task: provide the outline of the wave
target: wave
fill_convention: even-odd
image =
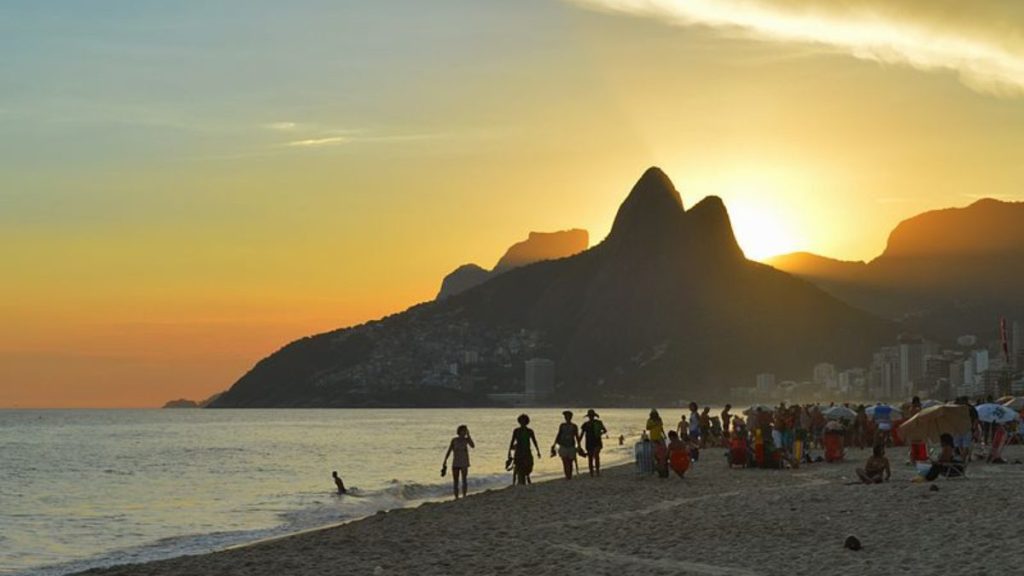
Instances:
[[[260,529],[203,533],[164,538],[145,545],[117,550],[86,559],[34,568],[12,576],[59,576],[90,569],[123,564],[140,563],[186,555],[202,554],[249,544],[254,542],[342,524],[370,516],[378,512],[414,506],[451,497],[452,484],[449,477],[434,483],[422,483],[393,479],[380,489],[368,490],[352,487],[347,495],[328,493],[307,493],[294,495],[304,504],[295,509],[279,513],[280,525]],[[511,484],[510,473],[470,476],[468,482],[471,493],[504,487]]]

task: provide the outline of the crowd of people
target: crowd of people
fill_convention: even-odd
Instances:
[[[638,472],[668,478],[672,472],[681,479],[700,458],[703,450],[725,448],[728,466],[744,468],[797,468],[805,464],[842,461],[848,447],[873,449],[864,467],[856,470],[859,481],[868,484],[887,482],[892,475],[886,449],[905,445],[898,426],[925,408],[918,396],[903,405],[800,404],[756,405],[737,415],[729,403],[717,414],[712,415],[710,407],[691,402],[674,428],[667,427],[658,410],[652,409],[640,438],[634,448]],[[935,458],[930,457],[925,443],[909,442],[908,462],[919,465],[921,481],[931,481],[941,475],[963,474],[977,441],[990,448],[983,457],[989,462],[1002,463],[1001,448],[1012,432],[999,423],[980,420],[975,404],[992,403],[991,397],[973,404],[963,396],[954,402],[968,407],[971,428],[958,434],[943,434]],[[579,470],[579,458],[585,458],[590,476],[601,475],[601,453],[608,431],[595,410],[589,409],[581,426],[573,422],[573,412],[566,410],[552,442],[549,455],[560,458],[565,479],[570,480]],[[543,455],[527,414],[521,414],[511,435],[505,468],[512,472],[513,485],[530,484],[535,460]],[[476,447],[467,427],[461,424],[451,440],[442,465],[442,476],[447,475],[448,459],[452,457],[453,493],[456,499],[466,495],[470,448]]]

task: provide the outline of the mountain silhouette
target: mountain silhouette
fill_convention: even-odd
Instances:
[[[815,362],[828,361],[842,365],[863,364],[874,348],[895,338],[896,327],[835,299],[808,282],[745,258],[735,239],[726,208],[720,199],[710,196],[686,211],[679,193],[661,169],[651,168],[640,178],[618,210],[610,234],[599,244],[572,257],[540,262],[510,270],[460,294],[418,306],[382,320],[297,341],[255,365],[214,406],[304,406],[469,404],[483,401],[482,392],[522,390],[523,360],[537,356],[555,360],[558,385],[555,398],[584,402],[639,403],[685,399],[725,399],[729,386],[751,386],[755,374],[766,370],[783,376],[804,377]]]
[[[848,263],[808,254],[792,254],[769,260],[770,265],[809,280],[848,303],[882,316],[901,320],[908,329],[947,342],[964,333],[994,334],[1000,317],[1024,319],[1024,298],[1020,297],[1020,286],[1024,284],[1024,202],[1006,202],[983,198],[966,207],[930,211],[903,221],[891,232],[884,253],[868,263]]]
[[[574,255],[587,249],[589,242],[587,230],[577,229],[555,232],[530,232],[527,240],[519,242],[510,247],[497,263],[493,269],[489,271],[475,264],[464,264],[443,278],[441,289],[435,299],[441,300],[459,293],[480,284],[497,275],[512,269],[545,260],[558,259]]]

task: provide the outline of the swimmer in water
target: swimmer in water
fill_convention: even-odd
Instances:
[[[341,478],[336,471],[332,471],[332,475],[337,488],[337,494],[342,495],[347,494],[347,490]]]

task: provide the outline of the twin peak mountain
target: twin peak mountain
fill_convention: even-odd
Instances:
[[[485,393],[523,391],[523,360],[538,356],[555,360],[557,390],[552,401],[573,399],[577,403],[626,403],[725,398],[730,386],[747,385],[758,371],[800,375],[819,360],[848,365],[861,362],[874,347],[895,337],[894,326],[837,300],[806,281],[746,259],[734,236],[726,208],[718,197],[707,197],[687,210],[678,191],[659,168],[649,168],[621,204],[608,237],[595,246],[566,257],[490,272],[483,283],[384,319],[299,340],[259,362],[214,404],[218,406],[387,406],[464,405],[485,402]]]

